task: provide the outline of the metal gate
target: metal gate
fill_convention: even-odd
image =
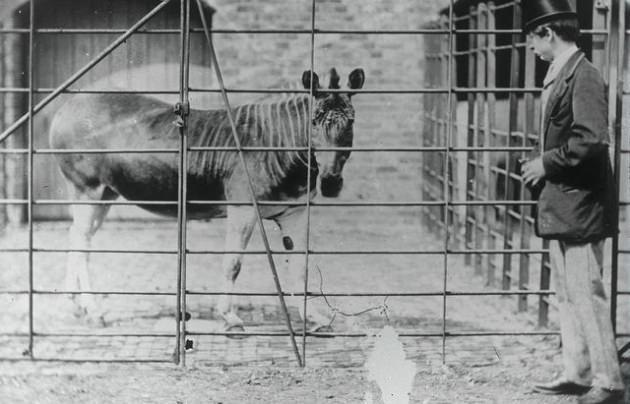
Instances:
[[[316,36],[332,34],[379,35],[426,35],[428,76],[425,89],[357,90],[366,94],[425,94],[424,146],[419,148],[397,147],[393,148],[353,147],[352,152],[392,150],[414,151],[422,155],[423,200],[408,202],[304,202],[310,215],[310,206],[402,206],[422,208],[427,227],[441,237],[441,248],[406,251],[377,251],[381,254],[441,254],[443,261],[443,287],[441,291],[426,293],[340,293],[339,296],[419,297],[430,296],[442,298],[442,328],[440,333],[415,332],[400,334],[409,338],[440,337],[443,359],[447,337],[558,334],[547,330],[516,330],[508,332],[452,332],[447,327],[447,301],[451,296],[515,295],[521,312],[527,309],[527,296],[538,296],[539,325],[546,326],[549,303],[549,269],[546,245],[533,245],[530,217],[525,210],[534,203],[523,199],[524,189],[515,167],[516,159],[530,148],[528,142],[538,133],[535,122],[536,68],[533,56],[525,51],[520,28],[520,1],[477,2],[452,0],[437,24],[421,30],[324,30],[316,28],[316,0],[311,1],[311,28],[294,30],[225,30],[230,33],[295,34],[310,36],[310,68],[314,70]],[[179,149],[159,151],[179,155],[178,237],[177,264],[177,293],[141,292],[175,297],[176,310],[172,336],[176,340],[173,361],[184,364],[189,335],[184,319],[188,296],[192,292],[186,288],[187,244],[187,224],[185,204],[208,203],[188,200],[184,171],[189,152],[207,149],[188,147],[186,122],[189,100],[190,33],[204,34],[210,49],[212,65],[220,90],[195,89],[220,93],[225,106],[229,108],[228,93],[249,91],[245,89],[226,89],[210,35],[222,31],[210,28],[204,19],[202,28],[190,28],[191,7],[202,7],[200,0],[180,0],[180,28],[176,30],[147,30],[142,27],[174,0],[163,0],[127,30],[107,31],[121,35],[82,68],[38,103],[34,102],[34,94],[47,90],[35,88],[33,79],[35,38],[39,32],[34,23],[36,0],[30,0],[29,29],[2,29],[2,33],[20,33],[28,36],[28,88],[2,88],[3,93],[27,93],[29,110],[0,134],[1,143],[23,125],[28,125],[26,148],[1,148],[2,155],[22,155],[26,157],[26,199],[1,199],[0,204],[26,207],[26,221],[29,235],[28,248],[1,250],[28,254],[29,276],[28,290],[3,290],[3,294],[29,296],[29,320],[27,332],[2,335],[6,337],[28,337],[28,348],[23,357],[1,358],[7,360],[41,360],[33,352],[35,338],[62,337],[68,334],[36,332],[33,320],[33,297],[38,294],[84,294],[90,292],[36,290],[33,268],[33,253],[52,251],[33,248],[33,207],[37,205],[73,205],[81,201],[35,200],[33,193],[33,157],[38,154],[61,154],[69,151],[35,148],[33,117],[60,94],[87,92],[71,89],[72,85],[136,32],[179,34],[181,43],[179,101],[174,110],[181,135]],[[598,60],[610,85],[610,123],[614,139],[614,160],[617,184],[621,186],[621,167],[628,164],[627,136],[622,136],[622,113],[625,31],[625,2],[589,2],[593,12],[593,26],[582,31],[585,36],[596,38],[590,41],[592,59]],[[332,333],[324,335],[293,331],[273,260],[279,253],[270,248],[259,213],[258,222],[263,237],[266,255],[287,325],[287,332],[243,333],[248,336],[262,335],[289,338],[297,363],[305,365],[307,337],[366,337],[364,333]],[[450,260],[462,255],[478,274],[487,273],[489,286],[500,278],[501,290],[473,291],[450,289],[448,283]],[[629,290],[619,290],[620,262],[630,251],[620,247],[620,239],[616,236],[611,247],[611,316],[617,325],[617,298],[630,295]],[[502,102],[507,112],[507,128],[500,129],[491,113]],[[510,62],[509,75],[502,75],[503,85],[497,83],[499,64]],[[139,150],[94,150],[79,151],[94,153],[156,152]],[[306,283],[301,294],[306,307],[308,297],[326,295],[310,291]],[[538,287],[532,287],[530,269],[538,265]],[[150,337],[154,334],[107,334],[112,337]],[[513,27],[501,25],[505,20],[496,17],[510,15]],[[306,250],[292,253],[308,256],[314,253],[307,243]],[[467,106],[467,113],[461,124],[458,110]],[[129,251],[91,250],[82,252],[124,253]],[[285,88],[258,92],[287,93]],[[97,294],[117,295],[126,292],[106,291]],[[460,131],[465,134],[465,144],[458,140]],[[627,207],[630,201],[622,199],[618,205]],[[302,338],[302,351],[298,348],[296,337]],[[525,112],[523,123],[518,121],[522,108]],[[226,251],[203,251],[208,254],[222,254]],[[236,139],[236,128],[231,117],[232,132]],[[243,150],[238,144],[234,150],[242,156]],[[260,203],[254,199],[250,202],[256,209]],[[503,160],[491,158],[492,154],[503,156]],[[239,204],[243,201],[228,201],[224,204]],[[629,333],[618,333],[618,337],[629,337]],[[367,254],[363,250],[345,253]],[[54,252],[67,252],[72,250],[58,249]],[[463,172],[464,182],[457,181]]]
[[[485,278],[489,286],[497,285],[502,295],[516,295],[517,311],[528,311],[528,296],[537,296],[538,327],[545,327],[549,324],[550,268],[547,244],[534,236],[534,220],[530,211],[535,202],[531,201],[520,176],[519,159],[527,156],[538,138],[540,117],[538,100],[545,67],[527,48],[521,29],[521,1],[468,1],[444,10],[442,20],[436,25],[453,33],[447,40],[432,39],[429,55],[431,66],[427,71],[427,81],[435,86],[445,83],[448,90],[439,102],[425,106],[424,140],[426,145],[440,150],[427,158],[423,167],[425,199],[441,203],[424,209],[427,226],[446,238],[445,251],[466,255],[466,262],[474,267],[476,274]],[[619,281],[627,278],[627,249],[620,247],[620,239],[627,244],[627,189],[628,145],[626,133],[622,133],[622,113],[625,34],[625,1],[575,1],[582,29],[579,45],[602,73],[609,85],[609,124],[615,173],[620,194],[620,235],[614,238],[609,252],[611,288],[611,316],[616,330],[618,321],[626,318],[617,314],[619,296],[628,296],[628,290],[619,289]],[[618,337],[628,337],[627,333],[618,333]]]

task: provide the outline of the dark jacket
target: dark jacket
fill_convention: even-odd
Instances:
[[[598,70],[579,51],[572,55],[554,80],[543,116],[543,126],[545,142],[542,157],[545,170],[544,185],[538,197],[536,232],[540,237],[578,243],[598,240],[612,235],[617,231],[615,190],[608,148],[608,112],[606,86]]]

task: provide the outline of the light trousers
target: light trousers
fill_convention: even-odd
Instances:
[[[553,240],[550,243],[550,258],[559,308],[562,344],[562,353],[565,377],[569,380],[584,385],[589,385],[611,389],[620,389],[624,388],[619,365],[617,351],[604,284],[602,278],[604,241],[581,244],[574,244]]]

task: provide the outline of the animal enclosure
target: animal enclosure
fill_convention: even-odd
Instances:
[[[7,310],[0,315],[7,327],[1,330],[4,360],[29,360],[185,362],[186,358],[217,363],[250,361],[360,363],[370,336],[386,324],[394,325],[410,352],[446,361],[464,344],[484,346],[480,339],[557,334],[549,325],[553,313],[545,246],[532,237],[529,201],[515,163],[537,135],[537,97],[543,72],[523,46],[518,1],[399,2],[322,0],[213,2],[192,0],[80,2],[31,0],[3,6],[3,104],[0,197],[2,223],[7,229],[0,243]],[[319,72],[327,94],[348,93],[345,81],[356,66],[365,68],[365,86],[353,89],[355,143],[319,151],[352,152],[344,172],[344,189],[338,197],[295,201],[229,199],[218,202],[189,197],[184,171],[193,154],[206,151],[188,143],[187,110],[231,107],[299,95],[312,98],[314,90],[298,83],[303,71]],[[66,193],[54,157],[73,153],[48,146],[48,128],[64,97],[81,94],[146,94],[171,103],[180,144],[160,151],[178,160],[177,200],[168,201],[177,214],[176,223],[133,210],[134,201],[112,200],[112,216],[89,248],[74,252],[90,253],[94,290],[68,290],[63,286],[65,253],[73,252],[66,239],[68,206],[106,203],[77,201]],[[187,206],[220,206],[292,205],[304,207],[308,217],[301,228],[307,242],[302,249],[287,250],[280,229],[271,222],[255,226],[251,247],[244,251],[226,251],[222,236],[227,226],[225,220],[187,221]],[[611,83],[620,82],[625,72],[625,4],[588,1],[579,3],[584,47]],[[628,250],[622,246],[629,233],[623,207],[628,205],[627,187],[621,186],[621,235],[611,242],[607,260],[615,320],[627,313]],[[628,165],[627,132],[622,132],[623,92],[611,84],[610,122],[617,179]],[[319,305],[333,313],[331,332],[311,331],[295,306],[284,309],[278,298],[298,297],[305,310]],[[243,267],[237,291],[222,290],[217,284],[224,255],[244,253]],[[240,300],[238,312],[245,325],[244,331],[226,331],[214,306],[219,297],[228,295]],[[106,312],[96,323],[73,317],[67,297],[95,297]],[[307,263],[304,286],[288,291],[281,271],[290,257],[301,256]],[[514,320],[502,321],[500,306],[514,305],[525,317],[530,315],[534,299],[539,328]],[[117,155],[156,153],[139,147],[82,152]],[[335,66],[342,77],[341,90],[330,86],[323,74]],[[624,342],[630,334],[626,324],[618,321],[617,334]],[[298,147],[308,155],[319,150],[311,143]],[[318,178],[306,169],[304,181],[314,185]],[[228,147],[230,153],[265,152]]]

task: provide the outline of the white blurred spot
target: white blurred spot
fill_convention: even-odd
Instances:
[[[408,404],[410,399],[410,395],[416,371],[416,365],[410,360],[405,359],[405,352],[396,332],[391,326],[385,326],[381,332],[375,337],[376,339],[373,349],[366,362],[365,366],[368,371],[368,380],[373,380],[380,387],[382,399],[384,404]],[[368,396],[371,400],[371,395],[366,395],[366,403]]]

